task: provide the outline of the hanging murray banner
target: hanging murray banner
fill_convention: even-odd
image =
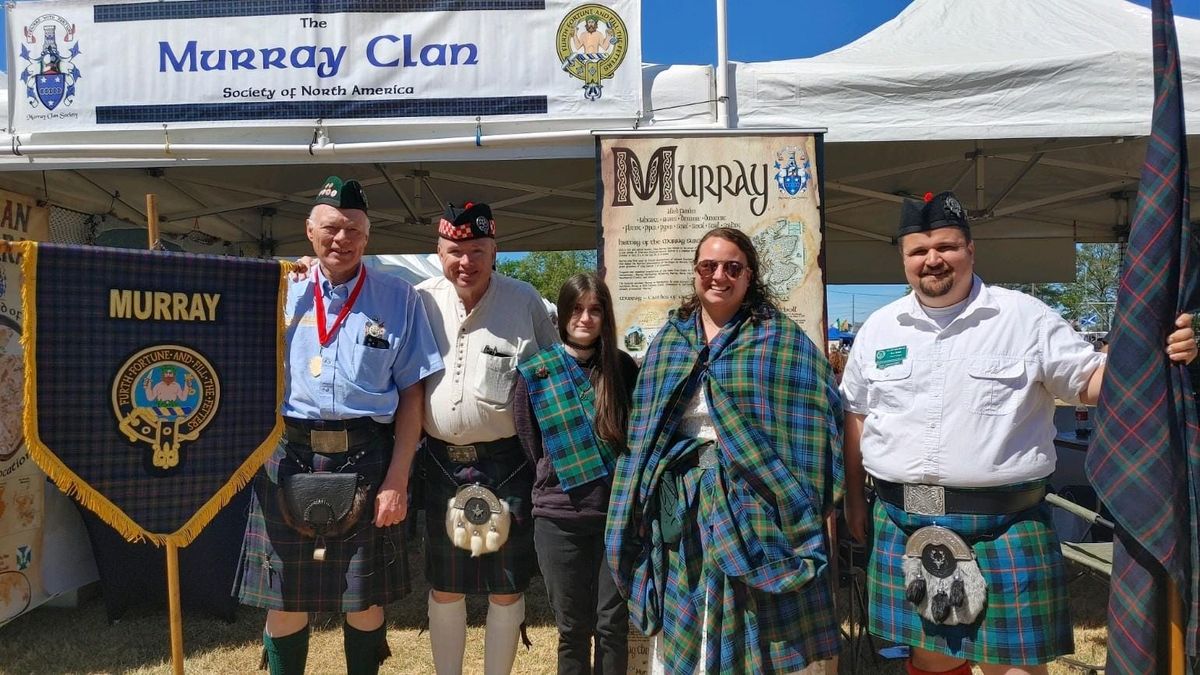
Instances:
[[[22,321],[19,255],[4,252],[0,257],[0,625],[45,602],[50,597],[45,588],[43,566],[45,561],[43,540],[45,476],[27,454],[22,435],[22,391],[24,371],[20,341]],[[49,209],[37,205],[33,198],[0,190],[0,239],[10,241],[47,239],[49,230]]]
[[[254,473],[273,449],[282,429],[278,414],[283,389],[281,321],[285,277],[281,263],[224,257],[25,243],[13,246],[22,254],[25,365],[24,434],[31,456],[50,478],[129,539],[186,546]]]
[[[600,136],[597,143],[602,186],[598,196],[602,227],[601,268],[613,295],[615,319],[627,352],[640,357],[672,311],[693,291],[692,256],[701,237],[714,227],[735,227],[749,234],[758,252],[764,280],[779,301],[781,309],[803,328],[816,345],[824,345],[824,289],[822,269],[823,223],[820,207],[820,134],[806,133],[748,135],[741,133],[678,137],[649,136]]]
[[[638,117],[641,106],[640,0],[608,0],[592,3],[557,0],[472,0],[468,2],[418,2],[413,0],[213,2],[209,0],[121,3],[57,0],[9,3],[7,21],[10,50],[9,118],[14,133],[170,126],[223,126],[257,122],[311,124],[344,120],[426,121],[430,118],[603,119]]]

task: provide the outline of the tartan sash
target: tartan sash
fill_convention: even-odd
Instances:
[[[779,316],[754,324],[741,315],[726,325],[709,346],[704,344],[695,315],[686,321],[669,320],[648,351],[635,391],[630,423],[630,453],[618,457],[606,531],[606,551],[619,589],[629,599],[632,620],[647,635],[663,630],[670,672],[690,673],[703,662],[705,673],[733,668],[741,672],[785,672],[836,647],[836,625],[831,607],[809,601],[822,591],[828,560],[822,520],[841,481],[841,404],[827,362],[792,320]],[[664,546],[657,496],[668,468],[695,450],[697,441],[676,435],[683,407],[696,386],[706,388],[717,433],[718,467],[709,471],[691,470],[684,476],[682,498],[689,508],[680,544]],[[707,654],[699,654],[701,630],[709,635]],[[708,600],[706,625],[701,627],[705,596]],[[780,641],[793,649],[779,649]]]
[[[610,475],[614,462],[615,453],[610,444],[599,438],[594,429],[595,407],[595,390],[586,373],[561,344],[554,344],[517,367],[526,382],[531,404],[542,435],[543,445],[564,492]]]

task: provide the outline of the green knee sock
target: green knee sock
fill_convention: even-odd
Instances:
[[[307,625],[297,633],[279,637],[272,637],[264,630],[263,636],[264,648],[264,659],[271,675],[303,675],[307,659],[309,643],[309,626]]]
[[[363,631],[355,628],[347,623],[343,623],[344,648],[348,675],[377,675],[380,665],[391,653],[386,640],[386,629],[384,625],[370,631]]]

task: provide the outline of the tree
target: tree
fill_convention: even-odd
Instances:
[[[586,272],[596,272],[596,251],[552,251],[550,252],[532,252],[520,258],[507,260],[498,263],[497,271],[507,276],[525,281],[534,286],[542,296],[552,302],[556,302],[562,284],[573,275]]]

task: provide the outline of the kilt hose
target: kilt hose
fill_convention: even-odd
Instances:
[[[875,541],[868,567],[869,632],[886,640],[983,663],[1018,665],[1042,664],[1074,651],[1072,626],[1069,614],[1066,567],[1047,507],[1044,503],[1020,513],[1008,515],[964,515],[924,516],[907,513],[900,508],[877,499],[874,509]],[[979,619],[968,625],[947,626],[934,624],[922,618],[906,599],[902,564],[908,535],[921,527],[935,524],[952,529],[972,546],[987,584],[988,599]]]
[[[449,460],[443,442],[429,438],[421,455],[424,474],[426,525],[425,548],[426,578],[433,589],[444,592],[468,594],[522,594],[529,586],[535,559],[531,494],[534,480],[534,471],[515,436],[509,448],[471,464],[458,464]],[[509,536],[499,551],[472,558],[469,551],[455,547],[446,532],[445,521],[449,501],[455,496],[458,486],[475,483],[490,488],[509,506],[512,518]]]
[[[270,609],[300,612],[359,612],[373,605],[383,606],[407,595],[411,588],[403,524],[379,529],[373,524],[375,493],[385,477],[392,453],[393,438],[391,425],[378,424],[370,439],[349,448],[346,453],[326,454],[313,453],[309,446],[293,444],[290,450],[317,471],[332,470],[342,465],[350,454],[369,449],[348,471],[356,471],[372,485],[369,501],[358,523],[345,536],[328,538],[325,561],[313,561],[314,540],[303,536],[287,526],[280,511],[278,496],[281,477],[304,471],[286,454],[283,440],[255,479],[235,590],[242,604]]]

